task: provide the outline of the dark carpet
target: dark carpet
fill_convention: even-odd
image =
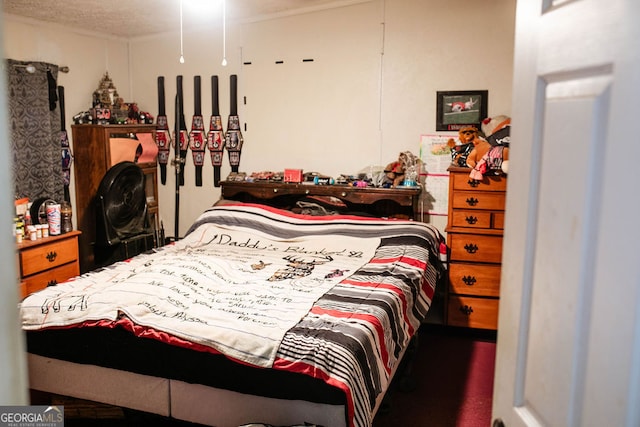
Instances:
[[[426,326],[421,329],[418,340],[411,349],[412,358],[402,366],[403,375],[397,375],[373,423],[373,427],[488,427],[491,423],[491,413],[495,351],[495,334]],[[159,416],[102,404],[54,395],[50,403],[64,406],[66,427],[192,427],[199,425],[174,420]],[[37,401],[39,396],[35,395],[33,399]]]
[[[420,332],[414,359],[404,376],[396,376],[386,397],[385,403],[374,420],[373,427],[395,427],[400,426],[423,427],[489,427],[491,423],[491,413],[496,342],[494,333],[453,329],[432,328],[423,328]]]

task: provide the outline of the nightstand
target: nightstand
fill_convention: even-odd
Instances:
[[[18,252],[20,280],[20,292],[21,298],[44,288],[64,281],[80,274],[78,244],[79,231],[73,231],[63,234],[39,239],[34,241],[26,240],[17,245]]]

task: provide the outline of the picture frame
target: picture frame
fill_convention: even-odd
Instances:
[[[461,91],[438,91],[436,102],[437,107],[436,116],[436,131],[457,131],[466,126],[473,126],[479,129],[482,120],[487,117],[488,95],[488,90],[465,90]]]

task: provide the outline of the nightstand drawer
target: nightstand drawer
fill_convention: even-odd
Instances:
[[[489,210],[504,211],[505,207],[505,193],[501,192],[484,192],[462,191],[458,191],[453,194],[451,202],[453,209],[476,209]]]
[[[497,265],[465,264],[451,263],[449,267],[450,293],[484,296],[498,297],[500,288],[501,266]]]
[[[455,295],[450,295],[449,298],[447,321],[448,325],[454,326],[489,329],[497,329],[499,300],[495,299],[467,297]]]
[[[22,250],[20,253],[20,260],[22,271],[22,277],[27,276],[41,272],[76,260],[78,256],[77,241],[75,238],[61,240],[55,241],[49,244],[36,246],[32,248]]]
[[[491,263],[500,263],[502,258],[502,236],[479,235],[473,234],[449,233],[450,247],[450,257],[451,261],[487,262]]]
[[[77,262],[73,262],[43,272],[24,279],[24,288],[20,287],[22,291],[27,293],[22,295],[23,298],[32,293],[40,290],[52,285],[58,284],[78,275],[79,275],[79,266]]]
[[[501,176],[484,175],[482,182],[470,178],[468,173],[455,173],[451,175],[451,179],[453,179],[453,189],[457,191],[462,190],[496,191],[506,192],[506,180]]]

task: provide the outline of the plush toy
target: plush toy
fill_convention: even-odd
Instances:
[[[487,141],[493,146],[501,145],[509,148],[510,138],[510,129],[511,119],[505,115],[498,115],[498,116],[486,118],[482,121],[481,128]]]
[[[483,175],[488,172],[499,173],[507,173],[508,169],[509,148],[510,138],[510,118],[503,115],[492,117],[483,120],[481,128],[489,144],[490,148],[476,163],[473,167],[470,177],[478,180],[482,179]]]
[[[457,139],[450,138],[447,143],[447,146],[451,149],[452,163],[457,166],[466,167],[467,165],[467,159],[474,147],[474,139],[478,138],[478,131],[475,127],[467,126],[469,127],[464,127],[459,130],[459,135]]]
[[[404,180],[404,164],[399,160],[397,160],[387,165],[384,169],[386,179],[382,186],[390,187],[388,186],[396,187],[402,184]]]
[[[488,142],[494,147],[504,147],[501,152],[501,156],[495,153],[488,159],[494,162],[489,165],[489,169],[500,169],[506,174],[508,170],[509,158],[510,135],[511,119],[505,115],[500,115],[484,119],[481,126],[483,132]],[[500,152],[500,149],[496,149],[495,152]]]
[[[482,139],[479,135],[478,129],[472,126],[464,126],[459,131],[459,138],[461,142],[467,143],[471,143],[472,147],[466,158],[466,166],[473,168],[488,151],[490,150],[491,146],[486,140]]]
[[[403,185],[417,185],[417,178],[420,159],[409,151],[406,151],[399,154],[398,160],[395,161],[387,165],[384,169],[384,178],[381,184],[382,187],[395,187]],[[412,182],[408,184],[404,180],[410,181]]]

